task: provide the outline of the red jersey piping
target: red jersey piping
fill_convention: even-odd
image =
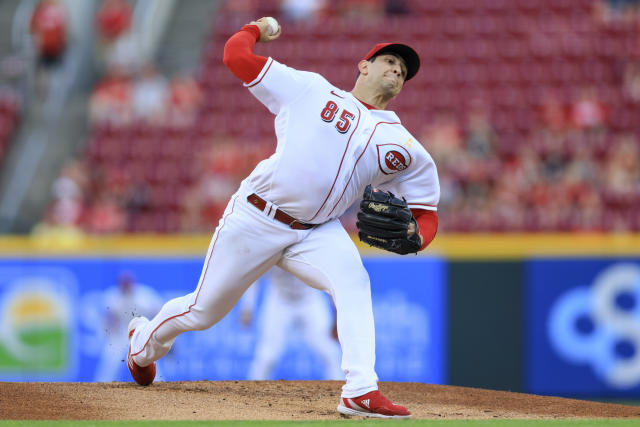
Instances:
[[[355,172],[357,164],[362,157],[366,151],[371,140],[376,131],[379,124],[402,124],[399,122],[378,122],[375,126],[373,132],[372,132],[368,141],[362,152],[358,158],[355,163],[351,174],[340,197],[332,209],[328,214],[329,216],[333,212],[340,202]]]
[[[340,173],[341,168],[343,164],[351,139],[355,133],[359,124],[361,116],[361,110],[356,106],[358,110],[358,119],[355,127],[347,142],[347,144],[343,153],[340,164],[332,185],[325,199],[319,209],[309,221],[312,221],[320,212],[327,202],[334,188]]]
[[[271,58],[269,58],[268,64],[265,69],[261,76],[259,76],[259,80],[246,86],[249,88],[251,88],[255,86],[261,82],[269,70],[271,66],[273,63],[273,59]]]

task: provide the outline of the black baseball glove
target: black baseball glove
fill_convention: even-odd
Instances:
[[[358,235],[361,241],[375,247],[400,254],[416,253],[420,250],[421,244],[416,221],[407,205],[406,200],[397,198],[392,193],[373,189],[370,184],[365,188],[363,199],[360,204],[360,212],[358,212],[356,225],[359,231]],[[411,223],[415,224],[415,233],[408,238],[407,234],[408,228]]]

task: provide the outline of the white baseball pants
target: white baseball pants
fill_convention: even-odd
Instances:
[[[312,287],[327,291],[336,305],[338,337],[342,348],[342,368],[346,375],[346,382],[342,390],[342,397],[356,397],[377,389],[377,376],[374,369],[375,359],[375,336],[369,278],[356,248],[337,218],[308,230],[295,230],[262,212],[248,202],[247,196],[254,192],[244,181],[237,193],[232,197],[212,238],[196,290],[190,294],[168,301],[150,322],[135,331],[131,343],[131,352],[136,365],[147,366],[167,354],[178,335],[187,331],[208,329],[222,319],[233,307],[248,287],[272,266],[276,265],[291,273]]]

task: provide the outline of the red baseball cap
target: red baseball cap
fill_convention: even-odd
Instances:
[[[400,56],[404,61],[407,67],[407,74],[405,81],[410,80],[417,72],[420,66],[420,59],[416,51],[408,45],[397,43],[381,43],[375,45],[365,56],[363,59],[368,60],[377,55],[388,53],[394,53]]]

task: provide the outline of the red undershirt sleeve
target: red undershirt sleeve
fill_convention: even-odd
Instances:
[[[253,54],[253,49],[260,36],[260,31],[256,25],[245,25],[242,29],[229,38],[225,45],[224,50],[223,62],[233,74],[246,83],[250,83],[257,77],[267,61],[266,57]]]
[[[435,211],[420,209],[410,209],[417,223],[419,232],[423,239],[423,243],[420,250],[424,249],[429,245],[436,235],[438,224],[438,217]]]

